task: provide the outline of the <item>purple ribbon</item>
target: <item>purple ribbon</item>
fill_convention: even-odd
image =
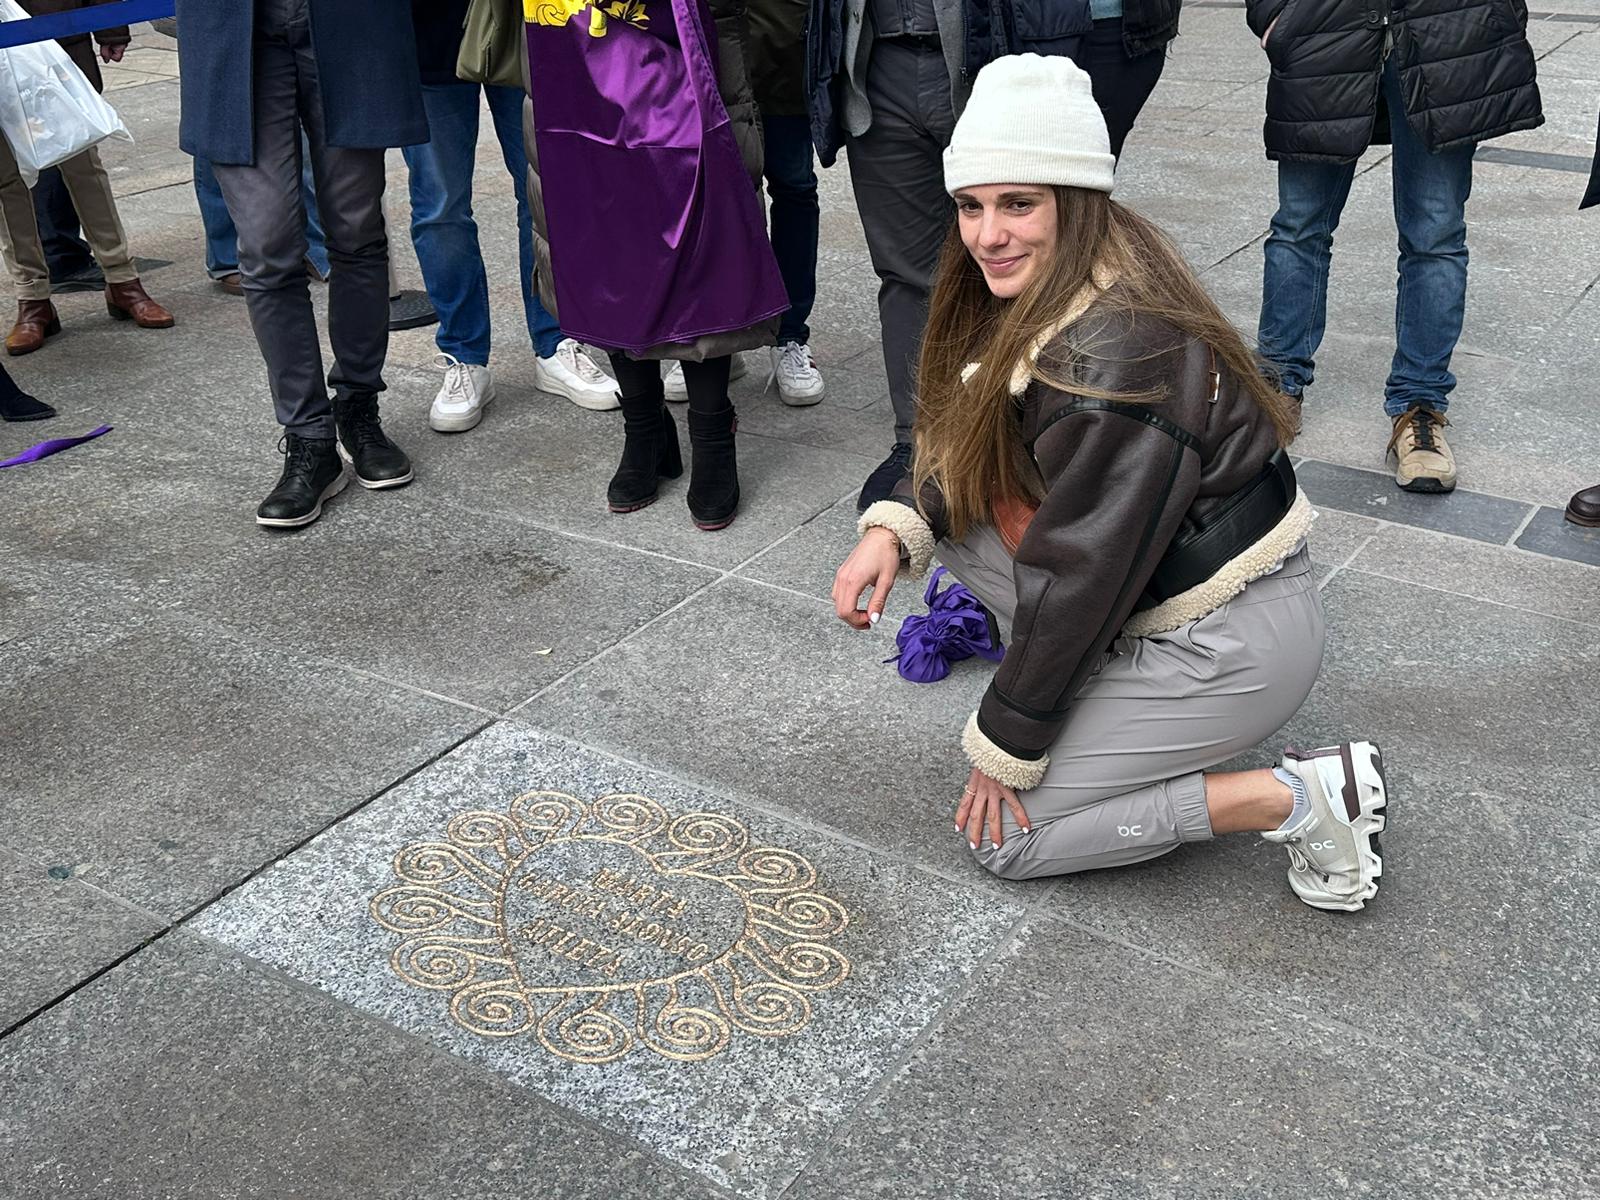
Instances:
[[[36,444],[18,455],[0,462],[0,468],[14,467],[38,461],[49,456],[82,444],[99,437],[111,431],[113,427],[104,424],[85,436],[53,439]]]
[[[900,675],[913,683],[931,683],[945,678],[950,672],[952,664],[977,655],[995,663],[1002,659],[1004,651],[988,612],[968,589],[957,581],[940,593],[937,585],[947,569],[940,567],[932,574],[923,598],[930,608],[928,614],[908,616],[902,624],[896,638],[899,653],[885,662],[897,662]]]

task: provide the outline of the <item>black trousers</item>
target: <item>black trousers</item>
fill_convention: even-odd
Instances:
[[[1112,154],[1120,158],[1125,141],[1143,107],[1156,87],[1164,68],[1166,57],[1164,50],[1153,51],[1134,58],[1128,57],[1123,42],[1123,22],[1120,17],[1094,21],[1092,30],[1078,39],[1078,48],[1069,55],[1090,76],[1093,95],[1106,120]]]
[[[81,237],[78,217],[59,170],[52,167],[40,173],[33,195],[37,223],[51,279],[56,282],[96,265],[91,250]]]

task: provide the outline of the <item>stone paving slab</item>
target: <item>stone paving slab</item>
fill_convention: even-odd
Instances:
[[[460,1056],[463,1071],[486,1067],[608,1129],[630,1134],[660,1155],[748,1196],[777,1196],[1021,913],[910,868],[530,730],[499,723],[209,909],[190,927]],[[621,933],[585,906],[601,896],[607,915],[630,904],[711,947],[685,953],[654,949],[648,930]],[[609,944],[540,941],[550,920]]]
[[[84,881],[93,875],[74,878],[75,870],[63,864],[43,865],[0,849],[0,943],[7,947],[8,970],[0,984],[0,1030],[24,1019],[78,983],[136,948],[165,925],[159,918],[119,902]]]
[[[285,648],[270,648],[168,618],[127,631],[61,628],[32,633],[0,645],[0,674],[7,680],[5,704],[0,705],[0,798],[0,842],[31,861],[63,866],[94,880],[97,886],[170,919],[190,911],[482,725],[481,714],[365,678]]]
[[[1351,1021],[1349,991],[1330,982],[1301,1004],[1276,1004],[1211,973],[1191,971],[1046,920],[1026,928],[960,997],[945,1023],[917,1051],[846,1136],[789,1194],[790,1200],[944,1200],[1052,1200],[1066,1195],[1188,1200],[1243,1196],[1444,1196],[1513,1199],[1593,1196],[1597,1159],[1593,1113],[1529,1104],[1508,1090],[1419,1056],[1395,1053],[1384,1032]],[[1205,911],[1212,895],[1185,911]]]
[[[710,1200],[712,1189],[604,1127],[587,1122],[469,1062],[196,937],[175,933],[94,983],[8,1040],[0,1062],[0,1140],[7,1148],[6,1194],[10,1200],[222,1200],[394,1200],[398,1197],[465,1196],[494,1200],[547,1196],[575,1200]]]
[[[883,661],[897,651],[887,623],[870,632],[853,631],[839,622],[828,604],[734,579],[727,580],[579,671],[520,712],[518,717],[600,748],[790,813],[857,841],[884,848],[975,886],[1006,888],[985,877],[975,879],[967,847],[954,829],[952,815],[970,769],[959,748],[960,730],[989,681],[981,659],[957,664],[948,678],[933,686],[908,683]]]

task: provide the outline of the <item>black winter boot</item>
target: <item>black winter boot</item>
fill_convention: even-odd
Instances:
[[[657,499],[658,479],[676,479],[684,473],[676,424],[658,392],[640,397],[622,397],[625,442],[619,466],[607,489],[608,507],[614,513],[631,513],[647,507]]]
[[[732,525],[740,497],[735,442],[737,423],[734,407],[730,405],[718,413],[704,413],[691,410],[688,415],[692,453],[692,472],[687,501],[695,525],[703,531],[716,531]]]
[[[0,367],[0,419],[9,422],[28,422],[52,418],[57,415],[54,408],[23,392],[7,372]]]
[[[369,393],[334,398],[333,407],[338,437],[338,453],[353,469],[356,478],[362,487],[373,490],[400,487],[412,481],[414,474],[409,458],[381,429],[377,396]]]
[[[335,439],[306,437],[288,432],[279,446],[285,456],[283,472],[277,484],[258,508],[257,523],[263,526],[279,528],[297,528],[311,524],[320,517],[324,501],[339,493],[347,486],[349,478],[335,446]]]

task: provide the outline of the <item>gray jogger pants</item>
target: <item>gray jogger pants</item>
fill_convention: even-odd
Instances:
[[[1050,765],[1040,786],[1019,796],[1033,826],[1028,835],[1005,813],[999,849],[985,839],[974,855],[982,866],[1005,879],[1023,879],[1125,865],[1166,854],[1182,843],[1212,839],[1203,772],[1254,746],[1284,725],[1304,702],[1320,672],[1325,640],[1324,614],[1304,545],[1274,573],[1250,583],[1240,595],[1205,617],[1170,632],[1143,638],[1120,638],[1074,700],[1070,716],[1050,751]],[[1012,558],[991,526],[980,526],[961,543],[940,542],[938,557],[1009,629],[1017,607]]]

